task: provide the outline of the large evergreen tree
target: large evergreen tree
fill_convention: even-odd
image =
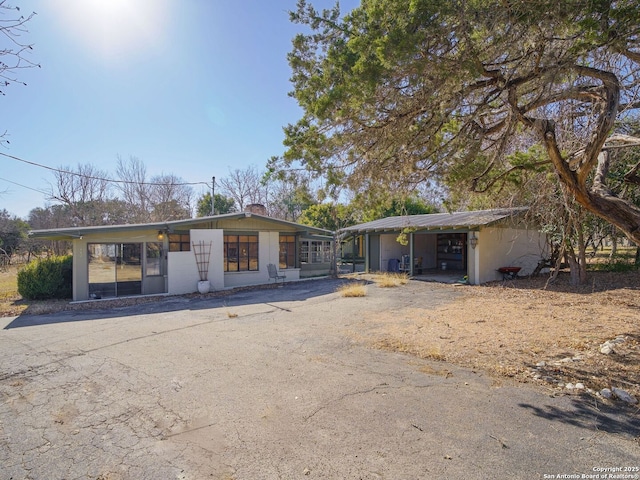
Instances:
[[[391,188],[403,184],[416,184],[433,178],[448,179],[454,175],[457,185],[483,192],[515,172],[549,164],[572,197],[586,209],[620,228],[626,235],[640,244],[640,207],[612,192],[606,184],[611,149],[638,142],[628,137],[612,134],[616,120],[636,113],[640,82],[640,13],[636,0],[569,0],[561,2],[546,0],[362,0],[362,5],[341,19],[338,7],[320,12],[301,0],[291,19],[312,29],[310,33],[297,35],[289,60],[293,73],[293,94],[305,112],[301,120],[285,128],[287,150],[282,158],[272,159],[270,168],[287,168],[298,161],[334,182],[347,182],[353,189],[365,189],[368,184],[386,182]],[[516,153],[541,144],[546,155],[541,161],[531,162]],[[637,164],[627,172],[627,184],[637,183]]]

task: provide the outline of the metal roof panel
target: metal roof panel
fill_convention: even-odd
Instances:
[[[407,228],[430,229],[452,229],[459,228],[468,229],[486,226],[526,211],[526,207],[520,208],[496,209],[490,210],[444,213],[399,216],[389,217],[340,229],[340,233],[366,233],[386,231],[397,231]]]

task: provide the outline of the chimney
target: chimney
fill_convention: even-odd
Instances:
[[[253,213],[265,216],[267,216],[267,213],[266,208],[263,204],[253,203],[255,204],[250,204],[246,206],[244,211]]]

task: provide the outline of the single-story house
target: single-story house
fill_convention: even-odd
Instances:
[[[524,275],[532,273],[547,250],[546,236],[523,221],[527,208],[511,208],[477,211],[400,216],[390,217],[344,228],[338,232],[348,256],[364,258],[364,271],[404,271],[413,276],[442,273],[456,274],[461,278],[466,277],[469,284],[478,284],[501,279],[505,274],[498,270],[514,266],[508,272],[519,268],[519,274]]]
[[[333,237],[330,231],[286,221],[247,211],[192,219],[142,224],[114,225],[34,230],[28,233],[31,238],[72,241],[73,251],[73,301],[136,295],[167,294],[184,294],[198,291],[198,281],[207,280],[212,289],[219,290],[242,286],[265,284],[270,281],[267,266],[273,263],[288,281],[330,274]]]

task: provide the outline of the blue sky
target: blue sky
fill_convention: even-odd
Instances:
[[[270,156],[282,154],[283,126],[299,119],[301,112],[294,99],[288,97],[290,72],[286,59],[293,36],[304,28],[289,22],[287,11],[295,8],[296,0],[11,0],[25,14],[36,11],[24,39],[35,46],[29,58],[42,67],[19,72],[19,78],[28,86],[14,85],[5,88],[6,96],[0,97],[0,131],[8,131],[9,148],[0,147],[0,152],[54,168],[89,163],[114,175],[117,157],[136,156],[146,164],[148,176],[173,173],[188,182],[210,182],[212,176],[225,177],[232,170],[254,166],[262,170]],[[28,189],[47,190],[54,177],[50,171],[0,156],[0,208],[25,219],[31,209],[48,205],[44,194]],[[316,8],[328,8],[335,3],[331,0],[311,0]],[[343,14],[357,5],[358,0],[342,1]],[[208,190],[203,186],[194,188],[197,195]]]

